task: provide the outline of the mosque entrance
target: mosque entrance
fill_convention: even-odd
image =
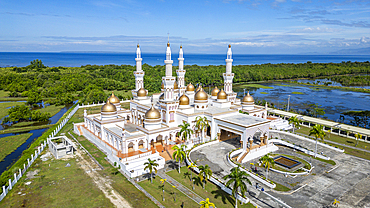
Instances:
[[[232,132],[221,129],[221,133],[219,139],[220,142],[225,142],[229,143],[233,145],[237,148],[242,146],[241,137],[239,134],[236,134]]]
[[[128,146],[128,153],[133,152],[134,152],[134,145],[131,141]]]
[[[143,140],[140,140],[138,144],[138,148],[141,149],[145,148],[144,147],[144,144]]]

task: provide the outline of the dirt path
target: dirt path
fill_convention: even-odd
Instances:
[[[76,155],[79,160],[78,164],[79,164],[86,174],[90,176],[98,187],[111,202],[117,207],[132,208],[130,204],[119,194],[115,191],[114,190],[110,184],[109,180],[102,176],[97,172],[95,170],[100,168],[92,161],[88,160],[87,160],[82,156],[80,150],[78,150],[77,152],[76,150]]]

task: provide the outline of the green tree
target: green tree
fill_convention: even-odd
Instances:
[[[10,122],[12,122],[27,121],[29,120],[31,116],[31,112],[29,108],[25,105],[18,105],[13,107],[8,110],[8,117],[5,117],[2,122],[4,124]]]
[[[146,162],[144,163],[145,167],[144,170],[148,170],[150,172],[151,184],[152,182],[152,174],[154,170],[156,174],[157,172],[157,168],[155,168],[159,166],[159,164],[149,158],[148,157],[148,162]]]
[[[186,145],[181,145],[181,147],[180,147],[176,145],[171,148],[176,151],[173,152],[173,158],[175,158],[175,161],[178,162],[178,170],[180,174],[180,166],[181,162],[183,162],[186,156],[185,149],[186,149]]]
[[[323,129],[323,126],[318,124],[316,124],[316,125],[312,127],[312,128],[309,132],[309,136],[314,135],[315,139],[316,139],[315,150],[315,158],[317,155],[317,145],[318,139],[324,140],[324,139],[326,135],[326,134]]]
[[[26,93],[28,98],[27,99],[27,104],[32,105],[39,103],[42,101],[42,97],[40,93],[34,90],[35,91],[28,91],[28,93]]]
[[[210,202],[208,197],[207,199],[206,197],[206,200],[205,201],[201,201],[199,204],[202,206],[199,208],[205,208],[216,207],[215,204]]]
[[[288,119],[289,123],[289,124],[293,124],[293,134],[294,132],[295,128],[299,128],[300,126],[300,122],[299,118],[296,117],[298,116],[293,116]]]
[[[199,166],[198,168],[200,171],[198,175],[201,181],[205,182],[204,183],[203,189],[205,188],[206,180],[210,178],[212,175],[212,171],[208,165],[207,164],[204,166]]]
[[[231,173],[223,177],[224,180],[228,180],[226,184],[228,187],[232,184],[232,194],[234,195],[235,199],[235,208],[237,208],[237,204],[238,204],[237,198],[238,190],[240,190],[242,196],[245,197],[245,192],[247,192],[247,187],[246,183],[252,184],[248,178],[249,175],[244,171],[240,171],[239,167],[235,167],[231,169]]]
[[[269,171],[270,167],[273,167],[275,163],[274,159],[269,156],[269,154],[265,155],[259,159],[262,164],[263,164],[266,169],[266,179],[268,179],[268,169]]]
[[[194,191],[194,184],[192,174],[192,170],[190,170],[191,176],[190,180],[192,183],[192,188]],[[189,169],[197,167],[195,164],[196,163],[191,163],[188,167]]]
[[[36,60],[31,61],[30,63],[31,64],[27,66],[28,68],[37,69],[46,68],[46,65],[45,67],[41,60],[36,59]]]
[[[181,138],[183,141],[187,141],[191,136],[193,134],[193,130],[189,128],[190,126],[191,125],[187,122],[183,121],[183,124],[179,124],[181,125],[177,126],[181,128],[180,132]]]

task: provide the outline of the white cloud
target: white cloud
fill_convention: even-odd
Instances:
[[[292,32],[295,33],[330,33],[337,32],[340,30],[331,28],[314,27],[307,27],[302,29],[297,29]]]

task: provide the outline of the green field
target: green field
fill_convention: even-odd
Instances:
[[[160,181],[161,178],[157,176],[157,177],[153,178],[153,183],[150,182],[150,180],[146,180],[139,183],[140,186],[142,187],[150,194],[160,202],[163,206],[168,207],[181,207],[181,205],[184,201],[184,207],[201,207],[197,203],[174,187],[169,183],[165,182],[164,189],[164,197],[165,201],[162,201],[162,194],[163,194]]]
[[[6,102],[4,103],[0,103],[0,119],[1,119],[7,115],[8,115],[8,109],[6,109],[6,108],[18,105],[23,105],[26,103],[22,102]]]
[[[292,92],[292,94],[305,94],[302,92]]]
[[[8,155],[12,152],[14,151],[26,141],[32,134],[33,133],[27,133],[23,134],[11,136],[0,138],[0,161],[1,161]]]
[[[39,109],[41,113],[48,112],[49,112],[51,116],[53,116],[57,113],[63,108],[65,107],[64,105],[58,106],[52,105],[48,105],[50,106],[47,106],[44,108]]]
[[[94,183],[90,177],[80,168],[75,159],[61,160],[50,159],[46,161],[41,161],[39,157],[27,172],[39,170],[38,174],[32,179],[27,179],[27,177],[22,177],[20,181],[16,184],[14,188],[4,200],[0,202],[0,207],[114,207],[101,191]],[[25,185],[25,182],[31,182],[31,185]],[[71,166],[69,167],[65,167],[68,162]]]
[[[260,94],[270,94],[267,92],[260,92]]]
[[[273,87],[270,87],[259,84],[245,84],[241,85],[237,85],[237,87],[251,87],[256,88],[269,89],[273,89]]]
[[[196,183],[194,186],[195,189],[192,191],[194,192],[204,199],[209,198],[211,202],[215,204],[217,208],[223,208],[234,207],[235,205],[235,198],[225,192],[217,186],[211,182],[207,181],[207,182],[204,190],[201,185]],[[192,190],[192,184],[190,180],[191,174],[190,175],[190,170],[186,167],[185,166],[181,168],[181,173],[178,173],[177,170],[173,170],[166,173],[168,175],[189,189]],[[245,208],[254,207],[250,203],[242,205],[241,205],[239,201],[238,206],[239,207]],[[197,178],[197,175],[193,172],[192,176]]]

